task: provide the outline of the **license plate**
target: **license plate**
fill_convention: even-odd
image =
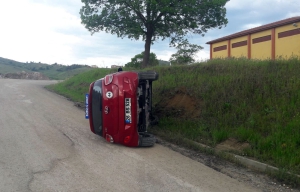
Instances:
[[[85,118],[88,119],[89,119],[88,106],[88,102],[89,94],[86,94],[85,97]]]
[[[125,98],[125,123],[128,124],[132,122],[131,115],[131,98]]]

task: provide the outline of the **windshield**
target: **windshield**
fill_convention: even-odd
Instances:
[[[95,133],[101,136],[102,136],[102,80],[104,79],[99,79],[101,80],[97,80],[94,84],[92,94],[92,116],[94,128]]]

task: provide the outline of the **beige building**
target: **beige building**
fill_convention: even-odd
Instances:
[[[111,68],[118,68],[123,66],[117,65],[111,65]]]
[[[300,57],[300,16],[286,19],[272,23],[246,30],[227,36],[207,42],[210,46],[210,58],[212,59],[216,58],[237,57],[245,57],[251,59],[275,59],[280,57],[287,58],[292,56],[296,56]]]

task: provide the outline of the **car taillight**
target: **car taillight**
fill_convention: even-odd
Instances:
[[[113,80],[113,76],[111,73],[110,75],[106,75],[105,78],[105,83],[104,81],[105,85],[106,85],[110,84]]]
[[[126,136],[124,139],[124,143],[127,144],[130,142],[131,138],[130,136]]]
[[[106,134],[106,140],[109,142],[113,143],[114,142],[113,137],[108,134]]]

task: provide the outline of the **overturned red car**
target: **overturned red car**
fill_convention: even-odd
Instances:
[[[142,147],[153,146],[155,142],[155,137],[147,132],[147,128],[155,121],[157,120],[152,114],[152,82],[158,79],[158,75],[155,71],[139,72],[120,71],[106,76],[91,83],[89,89],[87,111],[88,109],[90,128],[92,132],[103,137],[109,142],[122,144],[126,146],[135,147],[141,146]]]

